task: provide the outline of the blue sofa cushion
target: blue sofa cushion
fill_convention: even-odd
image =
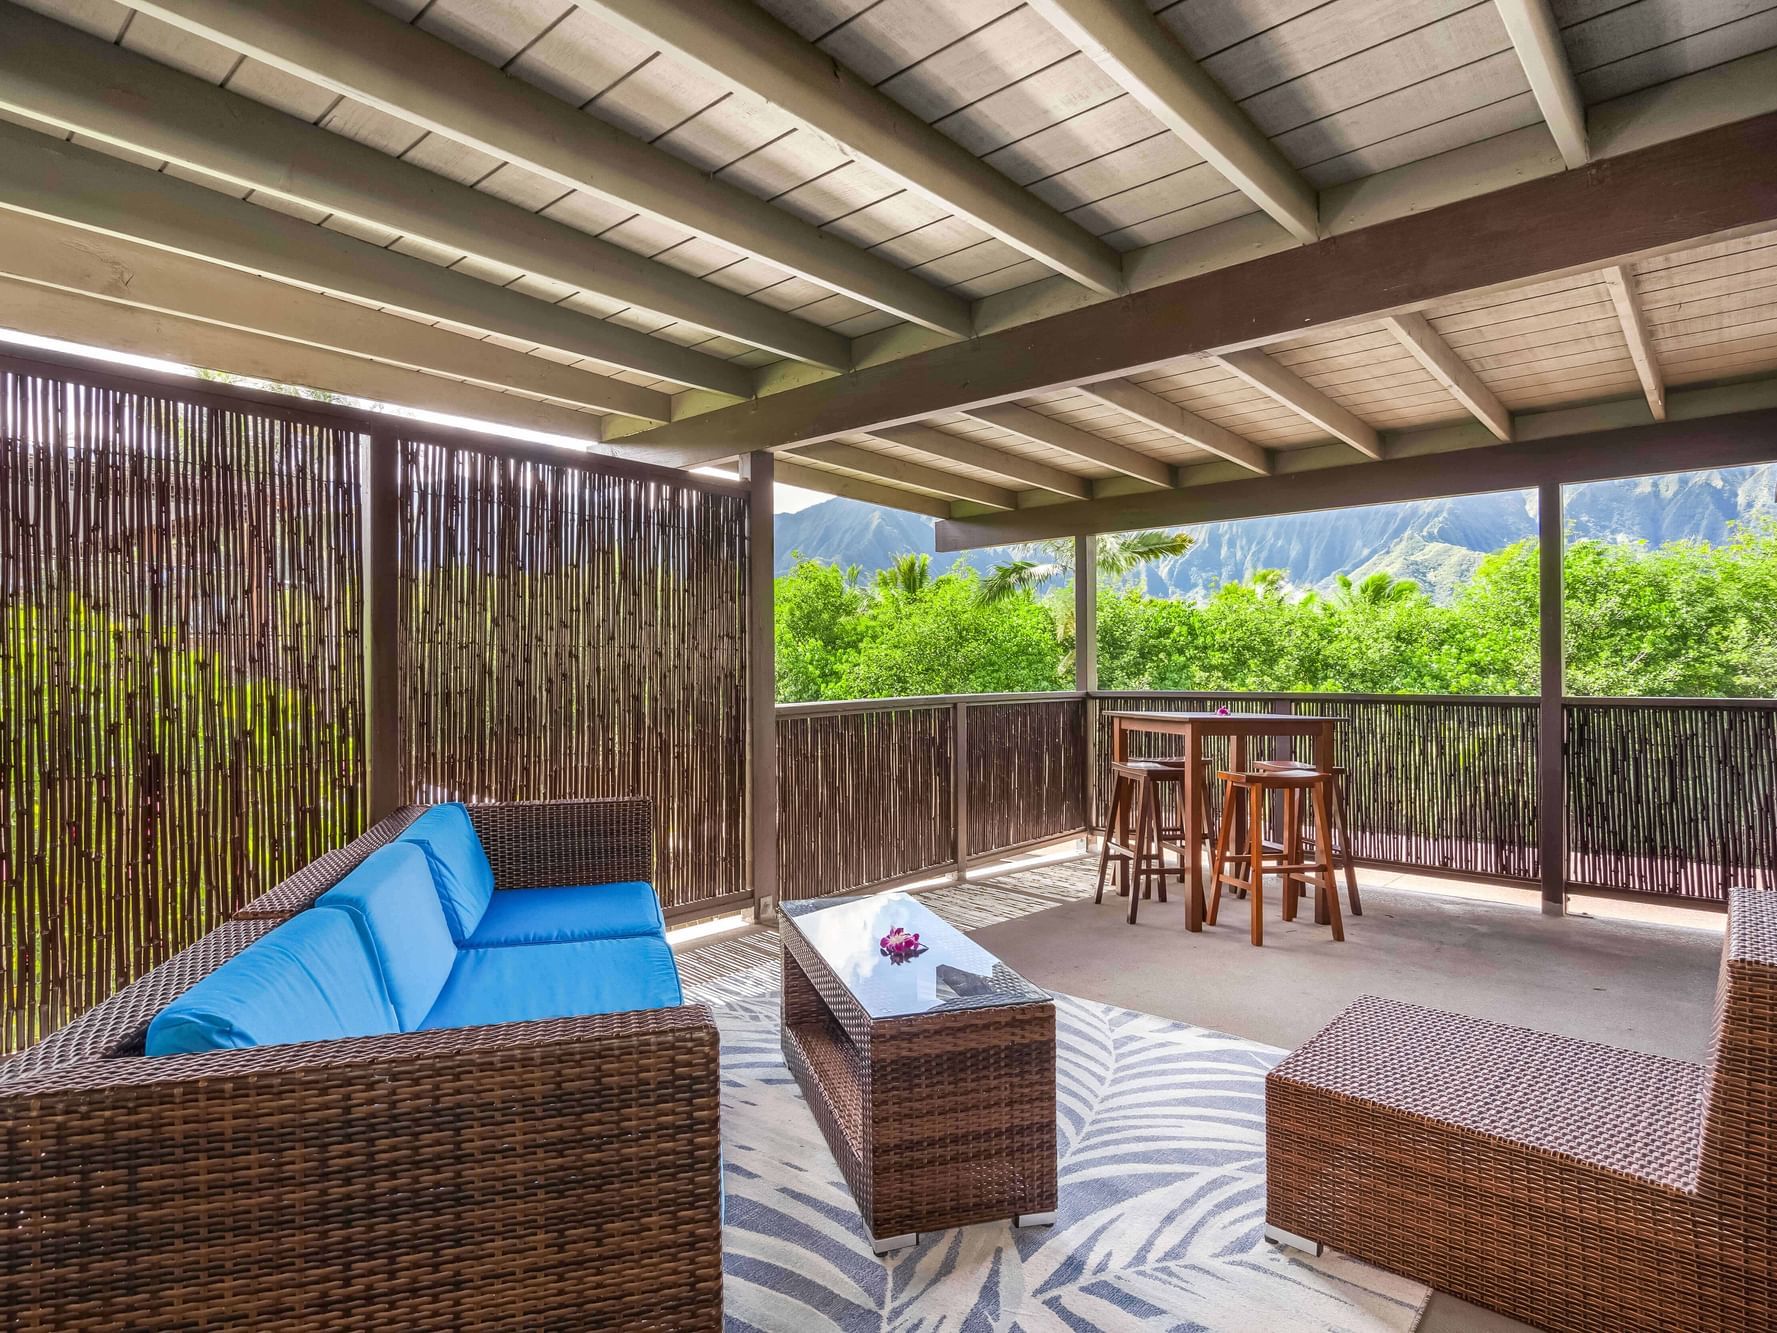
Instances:
[[[370,953],[376,960],[403,1031],[415,1030],[435,1002],[455,962],[457,952],[426,855],[419,844],[396,842],[376,851],[316,902],[316,907],[343,910],[357,923]]]
[[[399,835],[398,841],[418,843],[429,860],[453,940],[459,944],[467,940],[477,926],[493,893],[493,877],[487,858],[464,807],[461,803],[449,803],[429,808]]]
[[[420,1026],[424,1029],[455,1028],[676,1006],[683,1002],[676,965],[663,936],[462,950],[436,1004]]]
[[[318,908],[304,912],[282,924],[210,973],[159,1013],[151,1023],[146,1040],[146,1055],[155,1056],[383,1034],[400,1030],[379,966],[352,918],[339,910]]]
[[[494,893],[479,924],[463,944],[472,948],[569,942],[663,934],[665,926],[657,896],[650,885],[641,881],[555,888],[499,890]]]

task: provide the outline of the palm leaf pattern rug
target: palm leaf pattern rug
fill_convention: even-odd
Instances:
[[[1411,1330],[1429,1294],[1428,1288],[1329,1251],[1318,1260],[1264,1243],[1264,1075],[1282,1051],[1145,1014],[1058,995],[1059,1220],[1053,1228],[1015,1231],[1005,1223],[927,1234],[916,1247],[880,1259],[870,1251],[854,1202],[781,1056],[775,994],[730,999],[714,1008],[722,1034],[723,1128],[727,1199],[725,1246],[727,1324],[731,1333],[833,1330],[922,1333],[1060,1333],[1210,1330]]]

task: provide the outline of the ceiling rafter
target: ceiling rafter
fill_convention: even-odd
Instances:
[[[537,173],[565,187],[585,191],[699,234],[931,329],[966,338],[972,326],[968,303],[873,254],[844,243],[817,227],[512,77],[470,53],[359,0],[135,0],[135,8],[255,60]]]
[[[1385,319],[1383,324],[1402,346],[1460,403],[1502,442],[1514,438],[1510,411],[1436,331],[1424,315],[1417,312],[1405,312]]]
[[[1148,287],[1114,302],[1093,303],[980,336],[632,434],[629,441],[675,463],[693,464],[749,448],[784,447],[1162,367],[1192,355],[1269,344],[1318,328],[1368,322],[1465,294],[1556,278],[1777,225],[1777,190],[1768,167],[1777,156],[1777,112],[1768,112],[1618,154],[1576,170],[1552,173],[1347,231],[1332,245],[1294,246]]]
[[[669,412],[670,402],[655,391],[614,382],[591,372],[183,255],[68,227],[42,218],[0,209],[0,274],[117,303],[461,379],[492,389],[516,389],[588,408],[610,410],[614,398],[624,403],[623,411]]]
[[[1311,243],[1321,236],[1317,192],[1151,13],[1144,0],[1031,0],[1032,7],[1068,38],[1138,102],[1298,240]]]
[[[900,444],[940,459],[990,472],[1022,486],[1049,491],[1071,498],[1088,498],[1092,487],[1087,479],[1044,463],[1002,450],[969,438],[953,435],[925,424],[907,424],[868,431],[871,436],[892,443]]]
[[[1608,290],[1651,413],[1656,420],[1665,420],[1667,415],[1666,391],[1663,374],[1646,323],[1632,272],[1622,265],[1604,269],[1602,276]]]
[[[915,487],[953,498],[970,500],[999,509],[1011,509],[1017,506],[1016,492],[976,479],[849,444],[832,442],[803,447],[789,457],[806,459],[900,485]]]
[[[46,337],[218,371],[277,384],[303,386],[399,406],[462,416],[502,429],[527,427],[595,444],[601,438],[602,418],[568,407],[357,356],[212,324],[0,276],[0,306],[7,320]]]
[[[1258,349],[1245,349],[1212,358],[1248,383],[1334,436],[1346,442],[1372,459],[1381,459],[1382,445],[1378,432],[1324,393]]]
[[[0,107],[258,190],[464,252],[810,363],[843,371],[851,364],[848,338],[509,203],[72,28],[10,4],[0,4]]]
[[[1084,392],[1151,426],[1190,444],[1260,474],[1270,473],[1273,463],[1269,451],[1129,380],[1109,380],[1081,386]]]
[[[920,492],[793,462],[794,456],[779,455],[774,461],[775,478],[777,482],[827,494],[946,519],[952,515],[950,501]]]
[[[1585,110],[1557,24],[1547,0],[1496,0],[1496,5],[1541,112],[1567,167],[1585,166],[1590,156]]]
[[[744,395],[751,383],[747,370],[594,318],[226,196],[194,184],[8,124],[0,123],[0,206],[288,282],[354,295],[387,306],[683,382],[712,381],[702,386]],[[604,407],[657,420],[670,419],[669,398],[660,392],[606,378],[616,398]]]
[[[645,41],[696,65],[713,78],[768,101],[950,212],[963,216],[1012,247],[1102,295],[1118,295],[1124,288],[1120,255],[1104,243],[851,72],[749,0],[591,0],[586,7]]]
[[[1172,470],[1167,463],[1135,449],[1016,403],[1003,403],[972,408],[967,415],[1038,443],[1157,486],[1174,485]]]

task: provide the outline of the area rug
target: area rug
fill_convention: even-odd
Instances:
[[[727,1327],[733,1333],[871,1329],[872,1333],[1029,1333],[1335,1330],[1412,1330],[1429,1295],[1427,1288],[1329,1251],[1318,1259],[1264,1243],[1263,1076],[1283,1052],[1177,1022],[1063,996],[1057,998],[1060,1141],[1060,1216],[1054,1228],[1014,1230],[1007,1224],[981,1225],[925,1236],[917,1246],[880,1259],[871,1252],[851,1195],[782,1059],[775,994],[729,998],[714,1007],[722,1036],[723,1124],[727,1201],[725,1240]]]

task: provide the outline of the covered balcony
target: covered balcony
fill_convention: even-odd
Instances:
[[[1777,10],[1730,3],[999,0],[537,0],[0,0],[0,1193],[3,1305],[20,1329],[273,1328],[1716,1330],[1775,1328],[1773,1035],[1777,1022],[1777,702],[1764,698],[1596,697],[1569,690],[1562,560],[1566,498],[1590,482],[1777,462]],[[1534,600],[1497,613],[1536,652],[1535,688],[1517,695],[1105,689],[1094,566],[1105,536],[1505,491],[1528,495],[1539,541]],[[775,494],[787,485],[927,518],[943,552],[1058,541],[1073,552],[1068,689],[781,703]]]

